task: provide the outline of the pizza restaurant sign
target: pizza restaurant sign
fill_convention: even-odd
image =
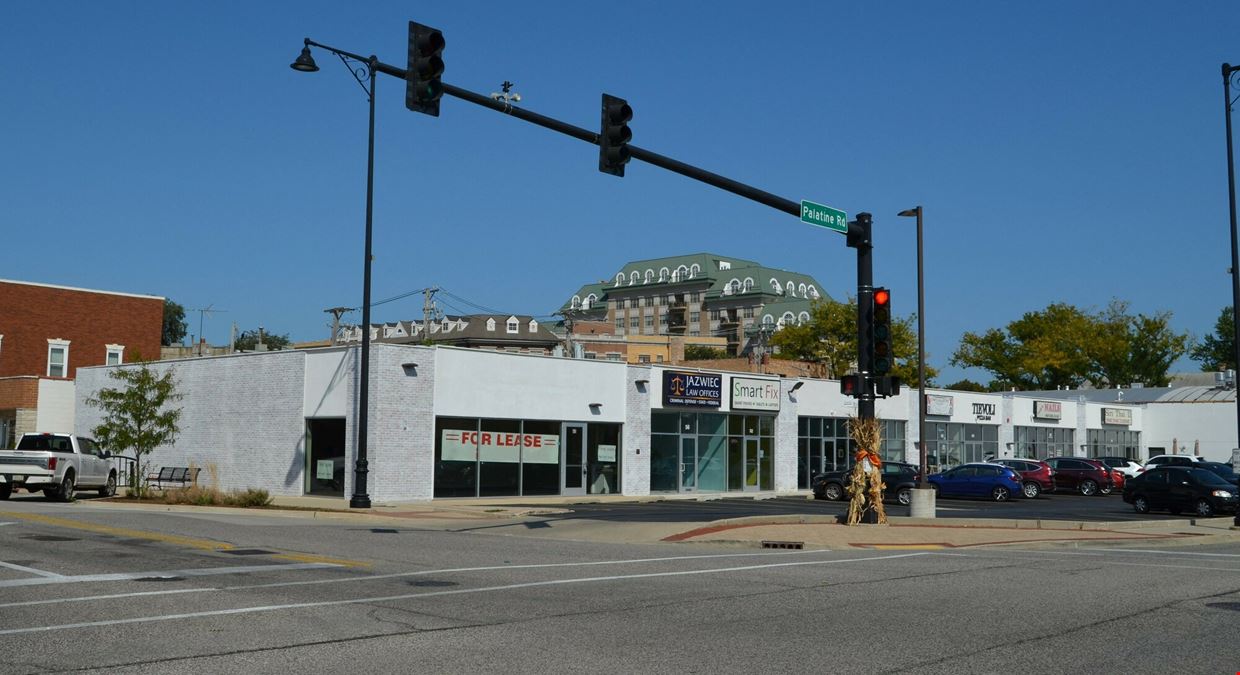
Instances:
[[[752,410],[777,412],[780,407],[780,382],[772,380],[732,377],[731,382],[731,409],[736,410]]]
[[[972,406],[973,415],[977,421],[990,421],[996,413],[996,405],[993,403],[973,403]]]

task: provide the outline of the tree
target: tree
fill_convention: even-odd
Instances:
[[[1215,332],[1205,336],[1200,344],[1193,347],[1190,352],[1190,358],[1201,363],[1201,371],[1206,372],[1216,372],[1236,369],[1235,356],[1235,329],[1233,308],[1229,306],[1223,308],[1215,325]]]
[[[179,425],[182,409],[169,407],[183,397],[177,392],[174,371],[170,368],[160,376],[151,368],[149,362],[140,362],[137,366],[110,370],[109,376],[122,386],[118,388],[105,388],[86,400],[87,404],[103,411],[103,422],[92,429],[95,439],[104,447],[115,452],[133,451],[137,468],[135,481],[130,481],[139,497],[145,496],[148,488],[146,478],[149,468],[143,459],[158,447],[172,443],[179,433]]]
[[[187,332],[187,325],[185,321],[185,310],[183,306],[171,300],[166,299],[164,307],[161,345],[168,346],[180,343],[184,338]]]
[[[978,392],[984,392],[989,391],[987,387],[981,384],[968,379],[963,379],[959,381],[945,386],[945,388],[949,390]]]
[[[287,334],[283,335],[278,335],[267,333],[261,327],[256,331],[244,331],[239,334],[232,348],[237,351],[254,351],[260,339],[269,351],[273,351],[290,348],[291,341]]]
[[[1089,376],[1094,386],[1101,387],[1140,382],[1150,386],[1166,386],[1169,380],[1168,374],[1171,364],[1188,351],[1189,339],[1187,333],[1176,333],[1169,326],[1171,312],[1162,312],[1149,316],[1139,313],[1133,316],[1128,313],[1128,302],[1113,300],[1106,309],[1094,317],[1095,326],[1087,335],[1084,349],[1090,361]]]
[[[699,360],[722,359],[728,358],[727,350],[711,348],[703,345],[686,345],[684,349],[684,358],[686,361]]]
[[[1157,386],[1166,385],[1169,365],[1185,353],[1189,336],[1173,332],[1169,326],[1170,312],[1130,315],[1127,302],[1114,300],[1101,312],[1089,312],[1065,303],[1053,303],[1041,311],[1029,312],[1003,329],[990,329],[981,334],[966,332],[951,360],[952,365],[982,368],[995,377],[989,388],[993,391],[1013,387],[1024,390],[1045,390],[1063,387],[1075,388],[1088,381],[1099,387],[1136,382]]]
[[[774,334],[771,341],[780,351],[777,357],[825,364],[829,376],[837,378],[855,369],[857,361],[857,299],[850,296],[847,304],[823,299],[813,301],[809,321],[796,325],[786,325]],[[894,317],[891,323],[894,363],[891,374],[899,377],[909,387],[917,386],[917,341],[915,328],[915,314],[904,318]],[[927,364],[925,371],[928,386],[937,374],[937,370]]]

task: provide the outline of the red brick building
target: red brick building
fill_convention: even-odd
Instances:
[[[5,280],[0,280],[0,447],[8,447],[18,434],[33,431],[72,431],[73,397],[72,381],[79,367],[130,362],[139,358],[158,359],[160,354],[164,299],[160,297],[101,291]]]

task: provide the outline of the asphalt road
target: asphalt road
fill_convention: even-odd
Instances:
[[[776,551],[680,544],[622,545],[543,539],[536,529],[514,537],[495,530],[455,531],[432,525],[401,527],[256,514],[138,512],[95,505],[16,500],[0,504],[0,672],[218,673],[423,672],[446,673],[672,672],[683,673],[833,672],[991,673],[1001,670],[1060,672],[1237,672],[1240,654],[1234,628],[1240,619],[1240,546],[1131,549],[1046,547],[911,551]]]
[[[550,520],[579,518],[631,522],[695,522],[752,516],[797,514],[838,515],[846,513],[847,501],[834,502],[796,497],[781,497],[772,499],[732,498],[704,500],[673,500],[644,503],[612,503],[574,504],[566,506],[572,513],[544,516]],[[1117,494],[1086,497],[1078,494],[1042,495],[1034,500],[1019,498],[1004,502],[939,498],[936,503],[937,514],[943,517],[972,518],[1038,519],[1101,522],[1151,520],[1187,517],[1164,513],[1138,514]],[[888,501],[885,506],[888,516],[909,516],[909,508]]]

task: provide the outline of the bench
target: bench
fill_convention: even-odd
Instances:
[[[147,481],[153,486],[162,489],[165,484],[178,484],[183,487],[195,484],[200,469],[197,467],[161,467],[158,473],[147,475]]]

